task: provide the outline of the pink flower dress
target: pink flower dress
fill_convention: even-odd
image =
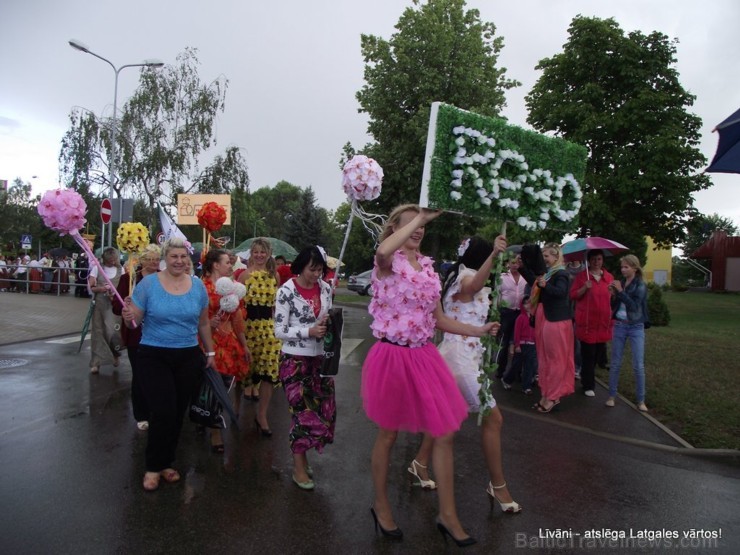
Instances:
[[[369,418],[384,429],[414,432],[426,432],[438,437],[458,430],[468,413],[468,407],[457,387],[451,371],[431,341],[436,324],[433,312],[440,298],[440,282],[429,257],[419,256],[420,272],[413,268],[402,251],[394,253],[392,264],[392,275],[379,279],[375,268],[372,278],[374,296],[368,309],[374,319],[371,328],[375,337],[380,339],[370,350],[363,365],[362,390],[363,406]]]

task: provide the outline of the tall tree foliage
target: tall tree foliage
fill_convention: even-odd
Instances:
[[[43,250],[56,246],[69,246],[74,245],[74,241],[68,237],[60,238],[58,233],[45,227],[36,209],[40,200],[40,196],[33,197],[31,184],[16,178],[6,191],[0,189],[0,240],[0,253],[16,256],[21,253],[21,235],[29,233],[32,237],[32,246],[31,253],[37,254],[39,243]]]
[[[687,235],[686,240],[683,246],[684,255],[689,256],[705,243],[710,238],[714,231],[720,230],[724,231],[731,236],[737,234],[738,228],[730,218],[724,217],[716,213],[708,215],[696,213],[690,219],[687,224]]]
[[[363,149],[363,153],[376,159],[384,170],[383,192],[376,203],[377,209],[386,213],[396,205],[405,202],[417,202],[419,198],[430,106],[433,101],[442,101],[486,115],[498,115],[505,102],[504,92],[520,83],[505,78],[505,69],[497,66],[499,52],[503,46],[503,38],[495,36],[496,29],[493,23],[481,21],[479,12],[474,9],[466,10],[464,0],[430,0],[424,3],[417,1],[402,14],[396,26],[397,32],[388,40],[372,35],[361,35],[361,48],[365,63],[364,78],[366,83],[356,95],[362,111],[369,115],[368,131],[376,141]],[[352,150],[345,145],[345,156]]]
[[[285,181],[280,181],[273,187],[263,187],[254,191],[250,196],[249,201],[252,218],[251,222],[247,222],[250,234],[254,231],[259,235],[274,237],[289,242],[287,232],[288,221],[299,209],[302,197],[302,188]]]
[[[626,35],[613,19],[589,18],[578,16],[570,23],[568,40],[562,52],[540,61],[536,67],[543,73],[526,98],[529,113],[528,122],[541,132],[550,132],[586,146],[590,150],[580,220],[581,234],[602,235],[617,239],[634,248],[640,244],[644,255],[644,236],[649,235],[661,243],[679,243],[684,234],[684,226],[693,204],[692,194],[711,185],[709,178],[696,172],[707,163],[698,148],[701,119],[687,111],[696,99],[681,86],[675,66],[676,43],[657,31],[646,35],[637,31]]]
[[[326,236],[324,229],[327,222],[326,211],[316,205],[316,197],[312,188],[308,187],[301,192],[300,202],[296,211],[285,216],[287,220],[285,225],[286,241],[298,250],[311,245],[317,245],[326,246]]]
[[[154,204],[174,205],[177,193],[218,192],[228,193],[235,189],[248,189],[247,167],[237,147],[229,147],[223,156],[217,156],[213,163],[201,170],[200,157],[215,145],[214,128],[218,113],[223,112],[228,81],[222,76],[209,83],[203,82],[198,73],[197,49],[188,48],[178,56],[175,64],[159,70],[145,68],[141,70],[139,87],[123,107],[117,124],[116,143],[116,180],[111,187],[118,194],[144,200],[154,220]],[[76,109],[70,114],[71,126],[61,142],[60,166],[64,180],[77,189],[94,186],[105,192],[111,185],[108,181],[111,140],[112,118],[102,120],[90,112]]]

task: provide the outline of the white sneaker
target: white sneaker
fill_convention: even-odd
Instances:
[[[504,389],[507,390],[511,390],[512,388],[513,387],[509,384],[505,382],[503,378],[501,378],[501,382]]]
[[[149,429],[149,425],[148,421],[141,421],[137,422],[137,428],[142,431],[145,431]]]
[[[580,380],[581,379],[581,375],[580,371],[576,371],[575,374],[575,378],[576,380]]]
[[[592,390],[587,390],[584,392],[585,396],[591,397],[595,397],[595,392]]]

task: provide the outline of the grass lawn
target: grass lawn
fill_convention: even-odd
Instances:
[[[740,295],[687,292],[666,292],[663,296],[669,308],[671,319],[668,327],[652,327],[646,331],[646,401],[651,415],[666,425],[696,447],[740,449],[740,407],[735,397],[740,388],[740,361],[736,346],[740,338]],[[620,373],[620,393],[634,402],[634,384],[629,347],[626,348]],[[601,379],[608,381],[608,371],[596,370]]]

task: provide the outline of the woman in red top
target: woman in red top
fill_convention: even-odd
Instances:
[[[570,290],[570,298],[575,301],[575,337],[580,341],[582,362],[581,367],[581,383],[585,396],[595,397],[595,364],[605,354],[606,344],[612,337],[612,327],[609,285],[613,282],[613,276],[603,268],[604,256],[600,249],[589,250],[587,257],[587,270],[576,275]]]

